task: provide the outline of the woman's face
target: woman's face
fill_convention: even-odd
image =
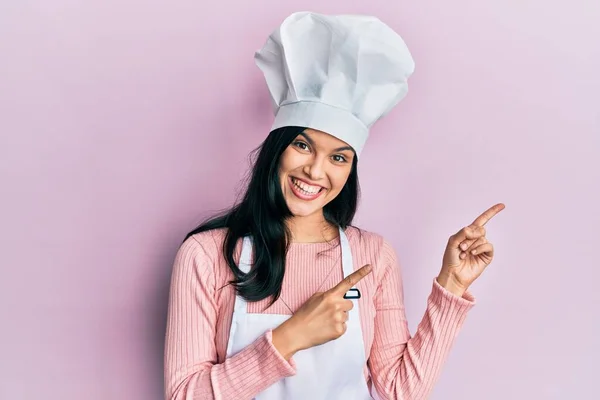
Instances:
[[[282,154],[279,166],[279,175],[283,194],[288,207],[294,216],[308,216],[317,212],[321,213],[324,206],[331,201],[340,193],[348,178],[352,167],[354,152],[348,144],[324,132],[311,129],[307,129],[296,137]]]

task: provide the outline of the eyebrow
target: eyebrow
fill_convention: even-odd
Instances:
[[[334,152],[339,152],[347,150],[353,151],[353,148],[350,146],[343,146],[345,147],[341,147],[334,149]],[[301,132],[300,135],[301,135],[308,141],[311,146],[314,146],[314,142],[305,132]]]

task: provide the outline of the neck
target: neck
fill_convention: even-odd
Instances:
[[[304,217],[293,217],[286,221],[286,224],[292,235],[291,241],[301,243],[313,243],[324,242],[332,240],[339,236],[338,228],[325,220],[324,216],[320,213]]]

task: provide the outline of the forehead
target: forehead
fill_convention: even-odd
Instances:
[[[350,147],[347,143],[328,133],[310,128],[306,128],[303,132],[316,144],[323,147],[335,148]]]

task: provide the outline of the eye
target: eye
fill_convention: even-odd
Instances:
[[[339,155],[333,155],[334,161],[342,163],[346,163],[347,161],[347,159],[342,155],[337,154]]]
[[[303,150],[309,150],[309,148],[308,144],[302,141],[296,141],[292,144],[295,146]]]

